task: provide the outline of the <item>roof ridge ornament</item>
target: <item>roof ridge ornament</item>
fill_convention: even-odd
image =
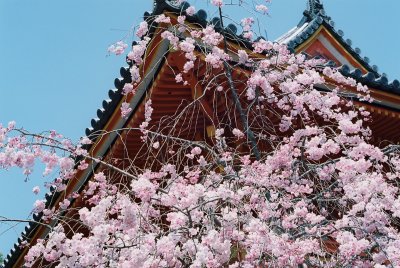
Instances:
[[[157,8],[165,6],[167,2],[167,0],[153,0],[153,10],[157,9]]]
[[[311,22],[312,20],[317,19],[322,22],[323,21],[330,22],[331,18],[326,14],[322,0],[307,0],[307,7],[305,11],[303,13],[303,18],[298,25],[299,26],[300,26],[307,22]]]
[[[154,7],[158,5],[159,4],[161,4],[167,1],[165,0],[153,0],[153,5]]]
[[[308,6],[307,10],[310,16],[313,17],[320,15],[325,16],[325,12],[324,7],[320,0],[308,0]]]
[[[321,18],[327,21],[330,21],[331,18],[327,15],[326,14],[322,0],[308,0],[307,3],[307,8],[304,12],[304,18],[302,21],[302,23],[306,22],[310,22],[312,20],[316,18]]]
[[[153,0],[153,8],[152,13],[153,15],[157,15],[161,14],[164,10],[165,8],[166,10],[168,6],[172,6],[171,5],[169,0]]]
[[[158,15],[162,13],[165,9],[171,9],[177,11],[185,9],[189,7],[190,5],[187,1],[179,0],[153,0],[153,10],[152,14],[154,15]]]

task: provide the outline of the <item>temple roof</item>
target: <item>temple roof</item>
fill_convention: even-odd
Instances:
[[[335,27],[335,23],[330,16],[328,16],[323,4],[320,0],[308,0],[307,9],[303,12],[303,16],[298,25],[277,39],[276,42],[287,44],[292,51],[301,52],[296,50],[300,47],[312,37],[323,27],[327,30],[340,45],[367,71],[363,72],[360,68],[355,68],[349,64],[343,64],[340,68],[342,74],[353,78],[357,81],[362,83],[374,89],[378,89],[396,94],[400,94],[400,82],[396,80],[389,82],[385,74],[378,73],[378,66],[370,64],[370,58],[361,56],[361,49],[352,47],[352,39],[345,39],[343,30],[337,30]]]
[[[345,65],[340,66],[341,72],[345,75],[353,78],[369,87],[400,95],[400,83],[397,79],[389,83],[387,78],[384,74],[380,74],[377,67],[369,64],[369,59],[360,55],[361,51],[358,47],[353,49],[351,39],[344,39],[344,34],[342,30],[336,30],[334,21],[326,14],[324,7],[320,0],[308,0],[307,9],[303,12],[303,16],[298,25],[286,33],[275,41],[286,44],[294,51],[316,33],[323,25],[332,35],[367,71],[365,74],[360,69]],[[96,139],[96,134],[103,129],[109,121],[113,114],[118,108],[123,98],[122,91],[124,84],[132,82],[129,70],[129,66],[119,68],[121,77],[115,79],[114,82],[115,89],[108,90],[108,97],[103,100],[101,107],[97,110],[96,117],[91,120],[90,127],[86,128],[85,135]],[[213,18],[207,21],[207,12],[201,9],[192,16],[186,16],[189,22],[196,23],[204,26],[210,23],[215,24],[217,32],[225,30],[235,41],[239,40],[241,45],[247,47],[251,47],[251,43],[239,34],[237,34],[237,27],[231,23],[224,29],[219,28],[219,18]],[[17,242],[5,258],[4,267],[12,267],[24,250],[20,247],[23,237],[29,239],[33,237],[35,230],[39,227],[39,223],[31,222],[25,228]],[[189,5],[186,1],[178,5],[174,5],[171,1],[165,0],[154,0],[154,5],[152,13],[144,12],[144,18],[146,19],[150,16],[158,15],[166,11],[177,13],[183,13]],[[52,206],[58,198],[58,193],[54,192],[46,194],[46,207]],[[40,221],[42,214],[33,214],[33,221]],[[139,94],[145,94],[148,84]],[[155,72],[159,71],[159,66],[156,67]],[[327,65],[333,64],[329,61]]]
[[[341,30],[336,30],[334,21],[326,13],[323,5],[320,0],[307,0],[307,9],[303,12],[303,16],[298,25],[275,41],[287,44],[293,51],[302,44],[318,30],[322,25],[330,31],[336,38],[350,53],[354,57],[369,71],[365,75],[360,69],[354,68],[346,64],[339,67],[343,75],[349,76],[362,83],[373,88],[382,90],[400,95],[400,83],[397,79],[389,82],[386,75],[378,73],[378,66],[369,64],[370,60],[368,57],[362,57],[360,48],[352,48],[352,41],[349,39],[344,40],[344,32]],[[122,88],[125,83],[131,82],[128,68],[122,67],[120,70],[121,78],[116,78],[114,82],[116,89],[111,89],[108,93],[109,99],[105,99],[102,104],[102,108],[97,110],[97,117],[91,120],[91,127],[87,128],[85,133],[88,136],[103,128],[111,114],[122,98]],[[190,4],[185,1],[179,5],[176,5],[167,0],[154,0],[154,7],[152,13],[144,12],[144,18],[160,14],[166,11],[177,13],[183,13]],[[223,30],[218,28],[219,18],[215,17],[208,21],[206,10],[199,9],[193,16],[188,16],[188,21],[204,26],[208,23],[212,23],[217,26],[217,30]],[[241,34],[237,34],[237,27],[230,23],[225,29],[245,46],[252,47],[248,40],[244,39]],[[327,63],[329,66],[332,62]]]

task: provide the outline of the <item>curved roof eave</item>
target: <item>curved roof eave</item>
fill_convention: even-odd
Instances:
[[[275,42],[286,44],[293,52],[307,41],[323,26],[347,52],[363,67],[367,70],[367,73],[363,75],[362,71],[356,68],[352,71],[348,65],[344,65],[340,67],[342,74],[353,78],[358,82],[360,82],[372,88],[389,92],[400,96],[400,82],[396,79],[390,82],[388,80],[385,74],[379,73],[376,65],[370,65],[370,58],[361,56],[361,50],[358,48],[353,48],[351,39],[345,39],[343,30],[335,30],[335,22],[326,13],[323,4],[318,0],[308,0],[308,8],[303,12],[303,16],[298,25],[285,34],[278,38]]]

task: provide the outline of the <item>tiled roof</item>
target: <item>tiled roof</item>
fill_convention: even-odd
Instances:
[[[345,39],[343,30],[336,30],[334,21],[326,13],[323,4],[318,0],[308,0],[308,4],[307,8],[303,13],[303,17],[297,26],[278,39],[277,42],[287,44],[289,48],[293,51],[316,32],[322,24],[350,54],[369,72],[363,76],[360,69],[351,70],[349,65],[341,65],[340,69],[344,75],[351,77],[360,82],[372,88],[389,92],[400,95],[400,82],[396,79],[389,82],[385,74],[379,74],[377,65],[370,65],[370,58],[361,56],[361,49],[352,47],[352,43],[351,39]],[[165,0],[156,0],[153,14],[146,13],[145,16],[160,14],[164,11],[169,11],[177,13],[183,13],[186,8],[190,6],[187,2],[183,2],[180,6],[176,6]],[[220,19],[215,17],[208,21],[206,11],[200,10],[193,16],[187,16],[189,21],[204,26],[208,23],[212,23],[216,26],[216,30],[222,31],[221,26]],[[231,40],[237,42],[244,47],[252,48],[251,42],[243,37],[242,34],[237,34],[237,28],[234,24],[230,24],[225,27],[225,30]],[[329,65],[333,63],[326,63]]]
[[[327,14],[322,3],[318,0],[308,0],[308,7],[303,13],[303,17],[297,26],[276,40],[277,42],[287,44],[290,49],[294,50],[302,44],[309,38],[323,25],[347,51],[369,72],[363,75],[362,74],[361,70],[357,69],[350,70],[350,66],[344,65],[340,67],[340,69],[344,75],[349,76],[362,83],[372,88],[378,89],[396,94],[400,94],[400,82],[396,80],[389,82],[385,74],[380,74],[376,65],[370,65],[370,58],[361,56],[361,50],[358,48],[353,48],[351,39],[345,39],[343,30],[336,30],[334,21]]]

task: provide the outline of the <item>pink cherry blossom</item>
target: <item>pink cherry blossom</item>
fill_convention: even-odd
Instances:
[[[178,83],[183,82],[182,74],[180,73],[175,76],[175,81]]]
[[[239,63],[244,64],[248,61],[248,53],[247,55],[246,51],[242,50],[238,50],[239,62]]]
[[[68,208],[70,204],[70,201],[67,199],[66,199],[60,204],[60,208],[64,210]]]
[[[148,23],[145,21],[144,21],[140,23],[139,26],[138,30],[136,31],[136,35],[140,38],[144,36],[148,31]]]
[[[126,48],[128,47],[128,45],[122,41],[119,41],[109,47],[107,51],[116,55],[120,55],[124,53]]]
[[[154,142],[152,146],[154,149],[158,149],[160,147],[160,143],[158,142]]]
[[[34,186],[36,187],[33,187],[32,191],[34,194],[38,194],[40,191],[40,190],[39,186]]]
[[[126,119],[131,112],[132,111],[132,107],[131,109],[129,103],[125,102],[124,101],[121,105],[121,117]]]
[[[125,83],[122,92],[123,90],[123,94],[126,95],[132,92],[133,88],[133,85],[129,83]]]
[[[155,22],[160,23],[169,23],[171,22],[170,17],[166,16],[163,14],[159,15],[158,15],[155,20]]]
[[[216,47],[223,39],[222,35],[220,33],[216,32],[213,26],[210,25],[208,26],[202,30],[203,35],[202,40],[205,44],[212,46],[214,46],[215,49]]]
[[[165,39],[169,40],[169,41],[173,46],[175,48],[179,47],[178,46],[179,38],[169,31],[163,31],[161,35],[162,38]]]
[[[257,11],[262,12],[260,13],[267,14],[268,12],[268,7],[264,5],[256,5],[256,7],[255,7]]]
[[[36,202],[35,200],[34,206],[34,210],[32,210],[36,213],[39,213],[43,211],[45,208],[45,200],[37,200]]]
[[[196,11],[194,6],[191,6],[186,9],[186,14],[189,16],[193,16],[195,14],[195,10]]]
[[[239,139],[244,137],[245,136],[243,132],[240,130],[236,128],[235,127],[232,131],[233,135],[234,135]]]
[[[92,144],[92,142],[89,138],[85,136],[86,137],[82,137],[80,141],[80,144],[84,145],[91,144]]]
[[[221,7],[223,6],[223,0],[211,0],[211,2],[214,6]]]

